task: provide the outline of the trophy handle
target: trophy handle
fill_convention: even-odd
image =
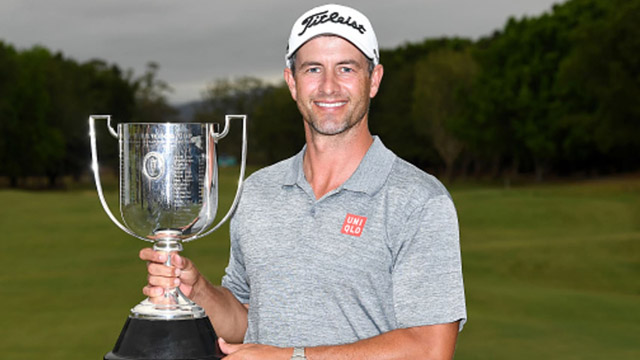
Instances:
[[[246,125],[247,115],[225,115],[225,125],[223,130],[220,134],[216,133],[212,130],[210,135],[212,136],[215,142],[223,138],[228,135],[230,124],[230,120],[234,118],[242,120],[242,142],[241,165],[238,182],[237,190],[231,206],[223,218],[212,228],[203,233],[188,239],[183,240],[183,242],[187,242],[207,236],[215,231],[229,219],[237,207],[242,189],[246,166],[247,140],[247,123]]]
[[[152,240],[139,236],[122,224],[120,222],[112,213],[106,201],[104,196],[99,173],[99,169],[96,139],[95,124],[95,120],[107,120],[107,126],[112,136],[117,139],[119,138],[117,133],[111,126],[111,115],[91,115],[89,119],[91,146],[92,160],[92,169],[94,176],[96,187],[101,204],[104,210],[112,221],[115,224],[122,230],[128,234],[139,239],[147,241],[152,241]]]

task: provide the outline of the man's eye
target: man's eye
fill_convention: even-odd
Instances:
[[[341,70],[341,72],[346,73],[350,73],[354,71],[351,67],[342,67]]]
[[[316,67],[311,67],[307,69],[307,72],[310,73],[318,73],[320,72],[320,68]]]

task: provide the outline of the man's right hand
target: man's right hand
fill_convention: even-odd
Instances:
[[[156,251],[151,248],[145,248],[140,251],[139,255],[140,259],[147,261],[148,277],[148,283],[143,289],[143,293],[150,298],[153,303],[155,299],[160,299],[166,290],[179,287],[183,294],[190,298],[192,297],[193,287],[199,280],[201,276],[198,270],[189,259],[179,256],[176,252],[170,253],[160,251]],[[171,266],[164,265],[169,254],[171,257]]]
[[[179,287],[182,293],[203,308],[210,318],[217,335],[232,343],[242,343],[246,332],[248,322],[247,318],[248,305],[241,304],[229,290],[220,286],[214,286],[202,275],[188,258],[182,257],[175,252],[171,254],[171,266],[165,265],[168,253],[160,251],[154,251],[151,247],[140,250],[139,258],[147,262],[148,274],[148,284],[143,288],[143,292],[152,303],[159,304],[165,303],[164,292],[168,289]]]

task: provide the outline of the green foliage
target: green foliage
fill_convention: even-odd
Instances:
[[[55,127],[51,122],[49,117],[52,113],[52,101],[49,89],[50,84],[48,75],[52,72],[50,61],[52,55],[44,48],[36,47],[31,50],[19,53],[4,49],[5,58],[13,58],[8,69],[13,72],[12,78],[13,82],[4,90],[2,129],[4,133],[10,135],[3,138],[0,158],[5,168],[2,172],[9,172],[13,177],[37,174],[48,174],[64,157],[65,140],[60,129]]]
[[[178,120],[178,111],[167,103],[166,93],[174,91],[166,82],[158,78],[158,74],[160,66],[154,62],[149,62],[144,74],[133,83],[136,95],[136,105],[133,117],[130,121],[137,122],[169,122]]]
[[[455,126],[464,120],[466,103],[471,91],[471,87],[477,72],[477,65],[469,51],[458,51],[447,49],[443,49],[432,52],[425,58],[416,63],[415,74],[416,83],[413,94],[413,126],[418,135],[426,141],[430,141],[446,165],[446,178],[451,178],[454,164],[461,153],[464,145],[452,131]]]
[[[545,174],[595,174],[639,170],[637,155],[640,148],[640,56],[640,0],[568,0],[539,16],[509,19],[503,29],[477,41],[455,38],[437,38],[382,51],[381,58],[385,73],[379,92],[371,104],[370,127],[397,154],[420,167],[435,173],[445,172],[447,179],[456,174],[511,178],[521,173],[534,174],[541,181]],[[27,176],[48,177],[52,186],[61,175],[79,176],[88,170],[88,145],[85,122],[89,114],[112,114],[115,121],[179,121],[175,110],[167,104],[165,95],[172,89],[158,77],[159,65],[150,61],[144,74],[138,77],[97,59],[81,64],[40,47],[19,51],[0,41],[0,169],[0,177],[8,177],[14,186]],[[222,122],[225,114],[244,113],[249,115],[249,162],[264,165],[293,155],[304,143],[301,119],[284,83],[273,85],[254,78],[246,77],[233,80],[221,79],[212,82],[203,93],[203,103],[196,113],[194,121]],[[221,145],[221,153],[237,154],[240,148],[240,131],[233,130]],[[104,131],[99,131],[102,158],[114,160],[116,147]]]
[[[515,165],[525,161],[533,161],[539,174],[557,153],[556,140],[557,122],[549,116],[549,109],[554,99],[552,88],[559,61],[562,56],[560,52],[565,51],[566,44],[563,40],[562,23],[555,17],[544,15],[537,19],[510,20],[502,34],[491,39],[485,47],[478,50],[477,55],[483,67],[474,92],[477,108],[470,119],[470,125],[478,127],[482,124],[487,134],[475,147],[491,147],[491,142],[503,140],[504,148],[492,150]]]
[[[260,159],[265,163],[272,163],[289,157],[298,152],[302,147],[304,143],[304,134],[301,116],[293,100],[290,95],[289,90],[286,84],[283,81],[280,85],[271,87],[265,93],[261,100],[255,108],[251,137],[255,139],[255,148]]]
[[[640,122],[640,116],[634,96],[638,94],[640,66],[637,59],[639,25],[636,20],[640,1],[573,0],[553,7],[553,11],[536,18],[517,20],[511,18],[504,30],[478,42],[475,53],[482,69],[473,93],[472,115],[467,118],[469,128],[476,129],[477,135],[470,131],[462,136],[478,159],[494,158],[503,163],[508,163],[517,170],[534,168],[538,177],[550,168],[559,174],[578,170],[587,171],[618,170],[637,169],[638,163],[629,156],[629,151],[639,151],[640,143],[636,135]]]
[[[256,164],[269,164],[289,157],[301,149],[304,142],[301,117],[294,103],[284,82],[279,85],[267,85],[257,78],[246,77],[235,79],[220,79],[212,83],[203,94],[204,102],[195,117],[198,121],[221,122],[226,114],[235,114],[240,113],[248,115],[249,162]],[[224,139],[221,143],[229,153],[240,148],[240,131],[230,132],[230,140]]]
[[[423,168],[438,168],[442,162],[430,140],[420,135],[420,131],[415,131],[413,102],[424,100],[414,98],[414,89],[416,85],[416,63],[433,52],[445,49],[459,51],[472,43],[467,39],[443,39],[429,39],[417,44],[408,44],[397,49],[381,51],[381,61],[385,70],[383,80],[377,96],[371,102],[370,126],[373,133],[380,135],[385,144],[392,149],[400,156]]]
[[[637,170],[640,164],[634,156],[640,149],[640,107],[636,100],[640,94],[640,63],[637,55],[640,49],[640,25],[636,20],[640,14],[640,1],[570,0],[537,17],[510,19],[502,30],[477,41],[454,38],[428,39],[422,42],[382,51],[381,58],[386,71],[379,92],[371,104],[370,127],[398,155],[421,167],[451,179],[454,174],[466,175],[472,171],[477,175],[504,176],[507,181],[521,173],[532,173],[539,181],[547,174],[597,173]],[[285,85],[276,86],[264,84],[254,79],[240,79],[235,81],[221,80],[211,86],[204,96],[209,105],[208,114],[225,113],[241,108],[251,116],[251,154],[254,162],[266,164],[291,155],[301,146],[302,127]]]
[[[633,160],[629,155],[638,150],[638,133],[640,133],[640,106],[637,100],[640,96],[640,27],[637,20],[640,16],[640,1],[614,1],[604,3],[608,6],[589,3],[591,11],[599,14],[593,20],[575,29],[570,35],[574,45],[570,53],[561,62],[556,85],[559,100],[555,105],[555,115],[560,119],[566,135],[561,145],[565,153],[576,161],[585,161],[585,148],[591,153],[602,154],[618,166],[624,168],[626,163]]]
[[[19,186],[20,179],[31,176],[48,177],[50,186],[56,186],[59,178],[64,175],[71,175],[77,178],[87,172],[89,161],[87,127],[87,117],[92,114],[111,114],[117,120],[135,120],[134,112],[146,114],[150,108],[164,105],[164,98],[152,98],[164,88],[157,90],[159,82],[154,78],[157,67],[152,68],[140,79],[133,79],[130,72],[123,72],[118,66],[95,60],[80,64],[73,60],[65,58],[60,53],[52,54],[48,49],[38,46],[20,52],[0,42],[0,130],[3,135],[0,139],[0,176],[10,177],[12,186]],[[100,149],[112,158],[116,147],[110,146]]]

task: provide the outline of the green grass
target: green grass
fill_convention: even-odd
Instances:
[[[469,324],[461,334],[456,359],[635,359],[640,358],[640,242],[640,178],[614,180],[545,186],[534,186],[511,189],[477,189],[452,191],[460,216],[464,271],[469,317]]]
[[[640,178],[627,178],[569,184],[526,186],[508,189],[485,187],[453,187],[452,193],[459,212],[469,321],[459,338],[457,359],[640,359]],[[112,224],[102,210],[94,189],[65,192],[46,192],[0,191],[0,223],[6,234],[0,258],[3,269],[0,273],[0,306],[5,309],[0,332],[0,359],[99,359],[112,348],[131,307],[143,299],[141,288],[145,282],[145,264],[137,259],[137,252],[147,244],[123,233]],[[213,282],[220,282],[228,256],[227,226],[210,236],[185,245],[185,252]],[[223,215],[235,190],[236,173],[223,174],[219,216]],[[110,190],[109,199],[113,210],[117,208],[116,192]]]

